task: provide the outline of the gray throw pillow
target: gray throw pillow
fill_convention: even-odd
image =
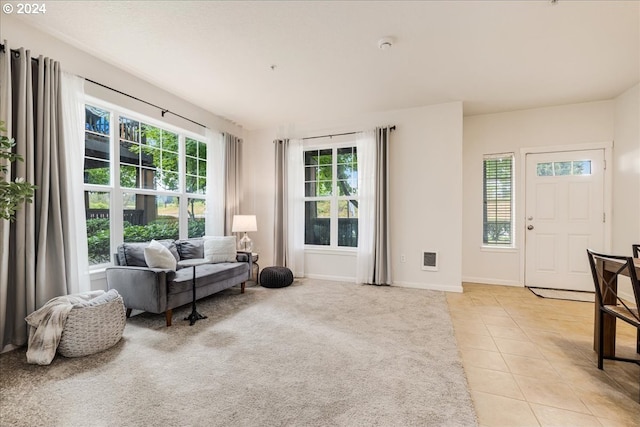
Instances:
[[[204,242],[202,238],[193,238],[180,240],[175,241],[181,260],[192,259],[199,259],[204,258]]]
[[[124,243],[118,247],[118,255],[121,265],[143,267],[148,267],[144,254],[144,249],[149,246],[149,242],[141,242],[139,243]],[[168,248],[176,260],[176,262],[180,260],[177,248],[173,240],[158,240],[158,242]]]

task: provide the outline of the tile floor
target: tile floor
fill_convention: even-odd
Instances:
[[[462,360],[481,427],[554,426],[640,426],[640,367],[635,364],[605,360],[604,372],[597,369],[597,358],[593,348],[593,303],[556,300],[537,297],[526,288],[522,288],[464,283],[464,293],[446,293]],[[622,322],[618,322],[617,353],[626,357],[639,357],[635,352],[635,330]]]

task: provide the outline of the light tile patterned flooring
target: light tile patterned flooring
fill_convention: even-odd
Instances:
[[[481,427],[554,426],[640,426],[640,367],[636,364],[605,360],[604,372],[597,369],[597,357],[593,349],[593,327],[594,303],[577,302],[539,298],[525,288],[485,285],[464,283],[464,293],[446,293],[447,299],[463,364]],[[617,336],[617,354],[626,357],[640,357],[635,352],[635,329],[619,321]]]

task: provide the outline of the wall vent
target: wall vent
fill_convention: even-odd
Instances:
[[[422,251],[422,270],[433,271],[438,271],[438,251]]]

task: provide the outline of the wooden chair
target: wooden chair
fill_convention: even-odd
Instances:
[[[636,350],[640,352],[640,315],[638,311],[640,304],[640,286],[632,257],[608,255],[596,253],[587,249],[588,256],[594,282],[596,294],[596,303],[600,312],[599,320],[598,364],[598,368],[603,370],[603,360],[607,359],[635,363],[640,366],[640,359],[623,358],[614,356],[605,356],[603,346],[604,336],[604,316],[609,315],[628,323],[638,329]],[[635,301],[634,303],[623,300],[617,293],[617,277],[619,273],[630,276]],[[617,260],[621,265],[616,272],[604,273],[604,262],[608,260]]]
[[[634,259],[635,258],[640,258],[640,244],[632,244],[632,250]],[[638,339],[637,348],[637,353],[640,353],[640,330],[638,330],[638,336],[637,341]]]

